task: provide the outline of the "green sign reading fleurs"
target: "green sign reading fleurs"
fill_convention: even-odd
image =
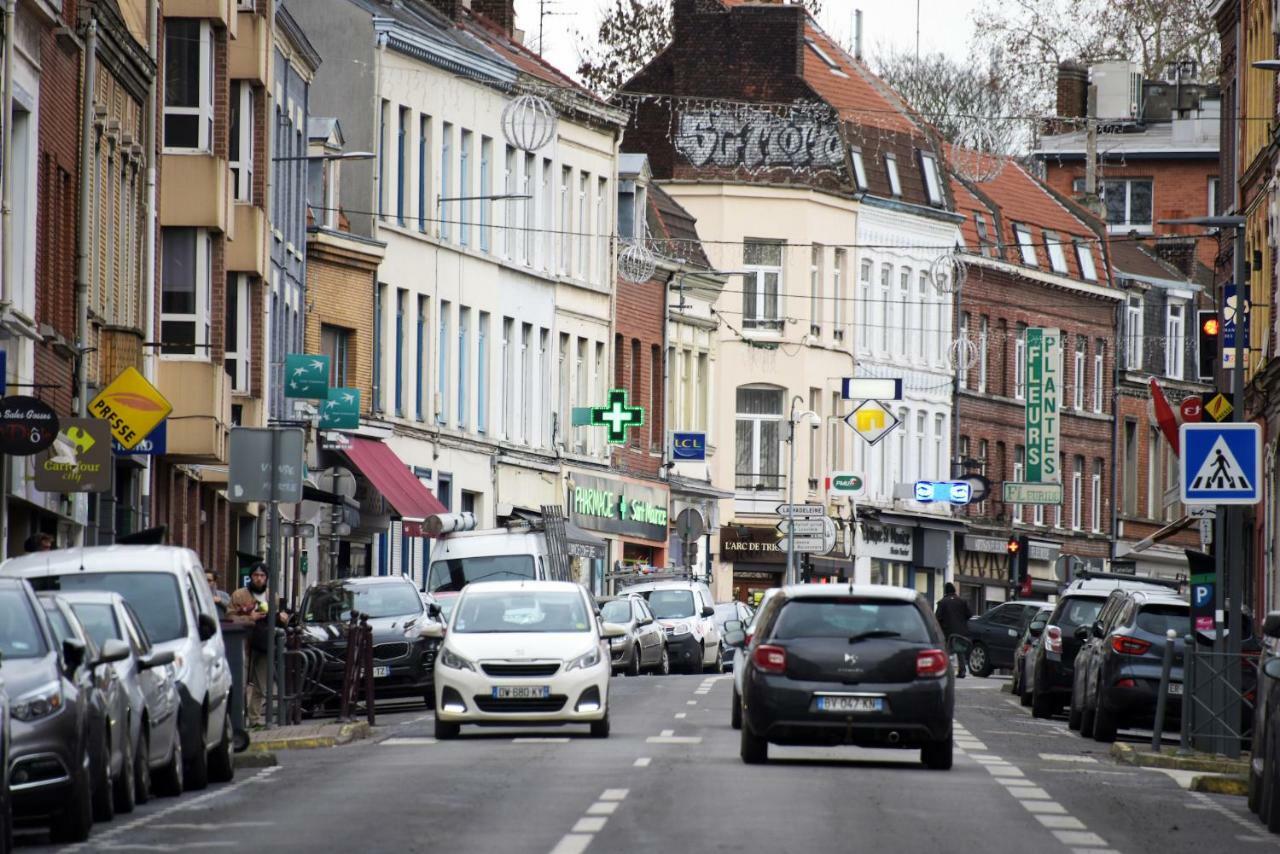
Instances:
[[[328,398],[320,407],[319,429],[355,429],[359,428],[360,392],[359,388],[346,388],[338,387],[329,389]]]
[[[1059,459],[1059,411],[1061,380],[1061,337],[1058,329],[1046,328],[1027,328],[1025,332],[1026,340],[1026,386],[1025,431],[1026,459],[1024,483],[1060,482]]]
[[[285,358],[285,373],[284,377],[285,397],[327,400],[329,390],[330,360],[329,355],[287,354]]]

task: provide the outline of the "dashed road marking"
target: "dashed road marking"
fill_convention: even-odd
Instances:
[[[669,737],[674,735],[674,729],[665,729],[660,732],[660,736],[665,737]]]
[[[1086,829],[1084,824],[1078,819],[1069,815],[1044,815],[1038,814],[1034,817],[1045,827],[1050,828],[1084,831]]]
[[[1019,803],[1029,812],[1043,814],[1053,814],[1066,815],[1065,807],[1056,802],[1051,801],[1024,800]]]
[[[642,768],[650,766],[651,761],[651,757],[640,757],[635,760],[632,766]]]
[[[597,801],[590,806],[586,811],[588,815],[611,815],[618,809],[619,802],[611,802]]]
[[[1097,764],[1097,759],[1093,757],[1087,756],[1067,754],[1041,753],[1038,756],[1043,760],[1061,762],[1068,762],[1088,764]]]
[[[1066,845],[1072,846],[1105,848],[1107,843],[1097,834],[1089,831],[1071,830],[1052,830],[1053,835],[1061,842]]]
[[[646,739],[647,743],[664,744],[698,744],[702,743],[702,737],[698,736],[651,736]]]
[[[600,800],[605,801],[621,801],[625,799],[629,793],[629,789],[607,789],[600,795]]]
[[[551,851],[551,854],[582,854],[593,839],[593,834],[581,834],[571,833],[565,835]]]
[[[608,819],[604,817],[585,817],[578,820],[571,831],[574,833],[593,833],[601,831]]]
[[[562,743],[567,743],[571,740],[566,737],[514,737],[512,743],[520,744],[536,744],[541,743],[545,744]]]
[[[406,746],[433,745],[438,743],[435,738],[423,737],[389,737],[378,742],[378,744],[392,746]]]

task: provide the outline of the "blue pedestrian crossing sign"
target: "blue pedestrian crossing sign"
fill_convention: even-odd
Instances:
[[[1250,505],[1259,503],[1261,474],[1261,430],[1259,425],[1251,423],[1184,423],[1180,429],[1181,461],[1181,500],[1187,504]]]

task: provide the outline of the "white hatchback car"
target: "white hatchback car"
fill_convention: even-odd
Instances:
[[[609,735],[608,692],[611,670],[607,639],[625,634],[625,628],[600,621],[588,593],[577,583],[530,580],[490,582],[465,586],[445,626],[432,622],[423,631],[444,635],[434,667],[436,700],[435,735],[439,740],[457,737],[462,723],[503,726],[573,723],[589,723],[592,736],[602,738]]]

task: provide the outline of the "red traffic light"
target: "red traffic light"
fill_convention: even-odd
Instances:
[[[1205,335],[1216,336],[1219,334],[1220,320],[1215,316],[1210,316],[1203,321],[1202,326],[1202,330]]]
[[[1006,547],[1008,553],[1012,555],[1017,554],[1020,549],[1019,539],[1011,537],[1007,542]]]

